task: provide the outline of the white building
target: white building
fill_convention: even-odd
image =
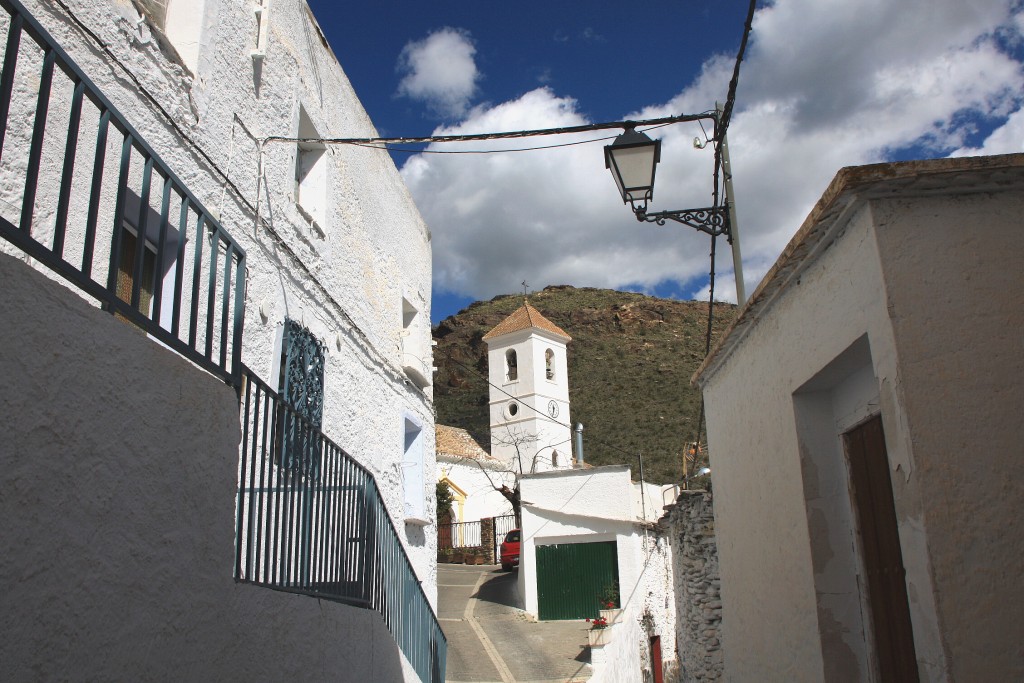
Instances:
[[[697,374],[707,406],[708,440],[714,456],[714,513],[720,560],[724,673],[726,680],[985,681],[1024,679],[1020,615],[1024,607],[1024,529],[1019,512],[1024,504],[1021,407],[1024,403],[1024,230],[1024,154],[893,163],[842,169]]]
[[[674,671],[676,656],[676,610],[673,581],[672,552],[669,542],[655,524],[663,510],[662,487],[631,482],[631,470],[626,464],[522,475],[521,479],[522,523],[519,587],[526,611],[540,619],[581,619],[597,617],[601,600],[610,599],[623,611],[606,635],[609,645],[590,648],[595,681],[639,683],[655,669]]]
[[[436,438],[438,481],[447,483],[453,494],[453,506],[452,523],[477,522],[483,518],[513,515],[511,503],[498,490],[505,485],[512,491],[515,487],[515,474],[501,461],[489,455],[465,430],[438,424],[436,428]]]
[[[482,338],[488,345],[488,366],[489,370],[491,455],[508,464],[517,473],[570,469],[572,465],[572,441],[570,425],[566,346],[572,338],[526,302]]]
[[[304,0],[235,4],[220,0],[26,0],[6,2],[0,15],[3,76],[0,85],[0,277],[6,293],[0,305],[0,407],[9,418],[0,450],[4,547],[0,566],[4,619],[0,629],[0,678],[239,679],[431,680],[443,675],[444,640],[435,617],[434,439],[429,328],[431,238],[386,151],[323,143],[321,139],[377,135]]]

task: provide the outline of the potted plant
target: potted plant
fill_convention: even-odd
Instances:
[[[591,648],[598,647],[602,647],[608,644],[611,639],[611,631],[608,629],[609,623],[605,617],[601,616],[594,619],[587,618],[587,622],[591,624],[590,630],[588,632],[588,637]]]
[[[451,562],[456,564],[463,563],[465,559],[465,555],[464,551],[456,549],[453,552],[451,556]]]
[[[620,606],[618,589],[615,585],[608,584],[599,592],[598,599],[600,606],[600,613],[602,617],[606,619],[609,624],[613,624],[618,623],[622,612]]]

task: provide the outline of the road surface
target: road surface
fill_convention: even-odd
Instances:
[[[586,622],[580,621],[532,622],[518,606],[517,572],[503,572],[500,567],[439,564],[438,568],[439,620],[448,640],[446,680],[452,683],[579,683],[589,680],[591,674]]]

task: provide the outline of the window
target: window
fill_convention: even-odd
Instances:
[[[143,245],[142,260],[140,275],[136,273],[136,258],[138,243],[137,232],[126,224],[122,230],[120,241],[120,250],[116,280],[116,294],[118,298],[130,305],[132,301],[132,295],[136,277],[140,278],[139,288],[140,292],[137,309],[144,315],[149,316],[153,295],[156,258],[156,252],[148,242]]]
[[[169,56],[176,59],[194,74],[197,72],[203,20],[207,13],[205,0],[136,0],[137,5],[150,24],[163,36],[162,46],[171,48]]]
[[[400,347],[402,367],[410,379],[418,388],[423,389],[430,385],[433,373],[431,349],[427,344],[429,339],[424,318],[415,304],[403,296],[402,301],[402,329],[400,335]]]
[[[545,352],[546,379],[550,380],[554,380],[555,376],[555,367],[554,354],[553,350],[549,348]]]
[[[517,359],[517,355],[515,350],[508,350],[505,355],[506,367],[506,377],[509,382],[518,380]]]
[[[173,301],[175,289],[175,267],[180,239],[180,233],[168,223],[164,223],[161,238],[161,216],[152,206],[142,209],[140,197],[130,189],[126,191],[121,230],[113,247],[118,253],[114,286],[117,297],[132,306],[133,290],[138,285],[138,300],[134,308],[166,329],[171,328],[172,307],[169,302]],[[142,250],[139,250],[139,226],[144,223]],[[162,304],[159,311],[155,310],[155,295],[159,291]],[[162,256],[159,247],[162,238],[163,242]]]
[[[313,333],[296,321],[286,318],[284,324],[279,389],[282,400],[291,410],[282,411],[282,437],[279,464],[289,472],[315,478],[319,472],[319,445],[318,432],[322,425],[324,394],[325,345]]]
[[[326,224],[327,168],[326,145],[316,142],[298,142],[296,152],[295,179],[295,200],[300,212],[316,230],[322,233]],[[305,109],[300,106],[299,115],[298,138],[303,139],[319,139],[319,135]]]
[[[557,450],[553,450],[551,459],[551,463],[552,467],[559,467],[559,454]]]
[[[511,401],[513,402],[508,403],[506,409],[508,417],[514,417],[518,414],[519,410],[518,405],[515,401]]]
[[[404,452],[401,464],[402,482],[404,502],[404,512],[407,522],[426,524],[430,522],[426,517],[426,508],[424,474],[424,454],[422,430],[420,424],[413,417],[407,416],[403,419],[404,427]]]

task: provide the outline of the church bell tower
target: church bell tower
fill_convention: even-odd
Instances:
[[[525,301],[523,306],[516,310],[483,337],[488,346],[490,397],[489,409],[490,415],[491,455],[507,463],[517,474],[572,468],[572,455],[567,368],[567,344],[572,338]]]

